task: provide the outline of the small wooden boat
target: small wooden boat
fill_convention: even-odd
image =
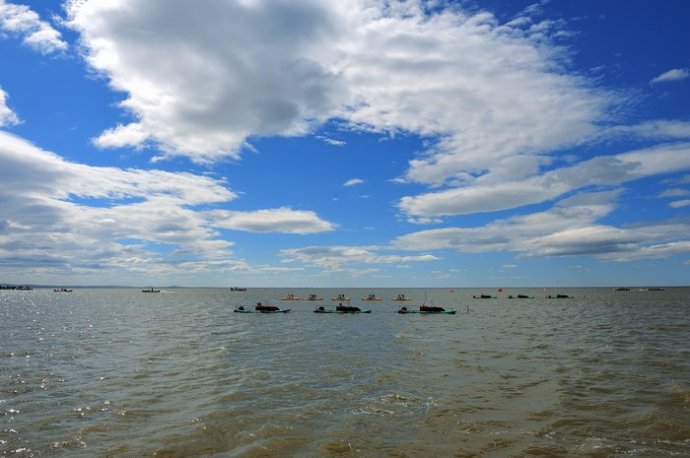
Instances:
[[[151,288],[147,289],[143,289],[142,292],[145,293],[160,293],[161,290],[160,289],[156,289]]]
[[[321,301],[324,299],[322,298],[317,296],[319,295],[316,294],[311,294],[304,300],[311,301]]]
[[[70,293],[74,291],[72,289],[68,289],[63,287],[64,288],[56,288],[52,291],[57,292],[68,292]]]
[[[339,294],[338,296],[331,299],[333,301],[344,301],[344,302],[352,300],[351,299],[351,297],[347,297],[343,294]]]
[[[370,294],[367,296],[360,299],[363,301],[380,301],[383,299],[378,297],[374,294]]]
[[[411,301],[411,298],[408,297],[403,294],[399,294],[395,297],[390,299],[393,301]]]
[[[282,301],[300,301],[301,299],[293,294],[289,294],[286,296],[281,298]]]

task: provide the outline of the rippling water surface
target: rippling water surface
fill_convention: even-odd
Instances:
[[[0,291],[0,454],[15,456],[304,456],[309,457],[556,456],[690,456],[690,288],[668,288],[663,291],[614,291],[610,289],[572,289],[553,291],[574,296],[569,299],[548,299],[542,289],[507,290],[501,293],[473,289],[385,290],[309,290],[251,289],[245,293],[219,289],[173,289],[156,294],[143,294],[139,289],[75,289],[73,293],[56,293],[51,290]],[[330,298],[340,293],[357,298],[373,293],[386,299],[380,302],[352,301],[374,311],[367,315],[312,314],[317,306],[333,307]],[[403,305],[412,308],[424,301],[457,308],[457,315],[398,315],[399,303],[388,300],[399,292],[415,299]],[[268,300],[293,311],[286,314],[236,314],[234,307]],[[322,302],[279,302],[286,293],[323,296]],[[528,294],[530,299],[507,299],[508,294]],[[492,293],[496,299],[472,299],[481,293]]]

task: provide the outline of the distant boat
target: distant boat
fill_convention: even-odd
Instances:
[[[408,297],[403,294],[399,294],[395,297],[390,299],[393,301],[411,301],[411,298]]]
[[[380,301],[383,299],[378,297],[374,294],[370,294],[367,296],[360,299],[363,301]]]
[[[515,299],[513,298],[522,299],[527,299],[531,298],[530,296],[522,294],[519,294],[516,296],[509,295],[508,298],[509,299]]]
[[[286,301],[300,301],[301,299],[293,294],[292,295],[291,293],[286,296],[281,298],[281,300]]]
[[[73,290],[62,287],[63,288],[57,288],[52,291],[56,292],[69,292],[69,293],[73,292]]]
[[[320,301],[324,299],[320,297],[319,298],[317,294],[311,294],[304,300],[311,301]]]
[[[566,294],[557,294],[556,296],[548,295],[547,298],[552,299],[558,299],[571,298],[573,297]]]
[[[614,289],[616,290],[614,291],[630,291],[630,288],[626,287],[619,287]]]
[[[160,289],[156,289],[151,288],[147,289],[143,289],[142,292],[145,293],[160,293],[161,290]]]
[[[230,291],[239,292],[247,291],[247,288],[245,287],[232,287],[231,286]]]
[[[493,296],[492,296],[488,294],[482,294],[479,296],[473,295],[473,298],[478,299],[492,299],[497,297]]]
[[[333,301],[350,301],[351,299],[351,297],[346,297],[344,294],[340,294],[336,297],[331,299]]]

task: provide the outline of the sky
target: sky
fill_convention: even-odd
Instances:
[[[580,1],[202,0],[49,0],[14,2],[0,0],[0,283],[67,285],[143,285],[285,287],[500,287],[690,285],[690,9],[690,2],[679,0]]]

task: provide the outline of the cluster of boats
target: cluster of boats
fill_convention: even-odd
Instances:
[[[26,285],[0,285],[0,290],[13,290],[26,291],[30,291],[34,289],[30,286]]]
[[[344,304],[341,302],[333,309],[322,306],[317,307],[313,312],[316,313],[335,313],[346,314],[371,313],[371,310],[348,304]],[[268,305],[258,301],[253,308],[249,307],[240,306],[233,312],[242,313],[287,313],[292,310],[288,308],[284,309],[274,305]],[[436,306],[422,305],[417,309],[411,310],[404,306],[399,309],[397,313],[402,314],[456,314],[455,310],[451,308],[447,309],[442,307]]]
[[[321,301],[324,299],[316,294],[311,294],[304,298],[299,297],[291,293],[283,297],[281,297],[281,301]],[[335,297],[331,298],[331,301],[347,302],[353,299],[343,294],[339,294]],[[374,294],[370,294],[366,296],[359,299],[362,301],[382,301],[384,298],[378,297]],[[402,294],[398,294],[397,296],[390,299],[392,301],[409,301],[412,299]]]

